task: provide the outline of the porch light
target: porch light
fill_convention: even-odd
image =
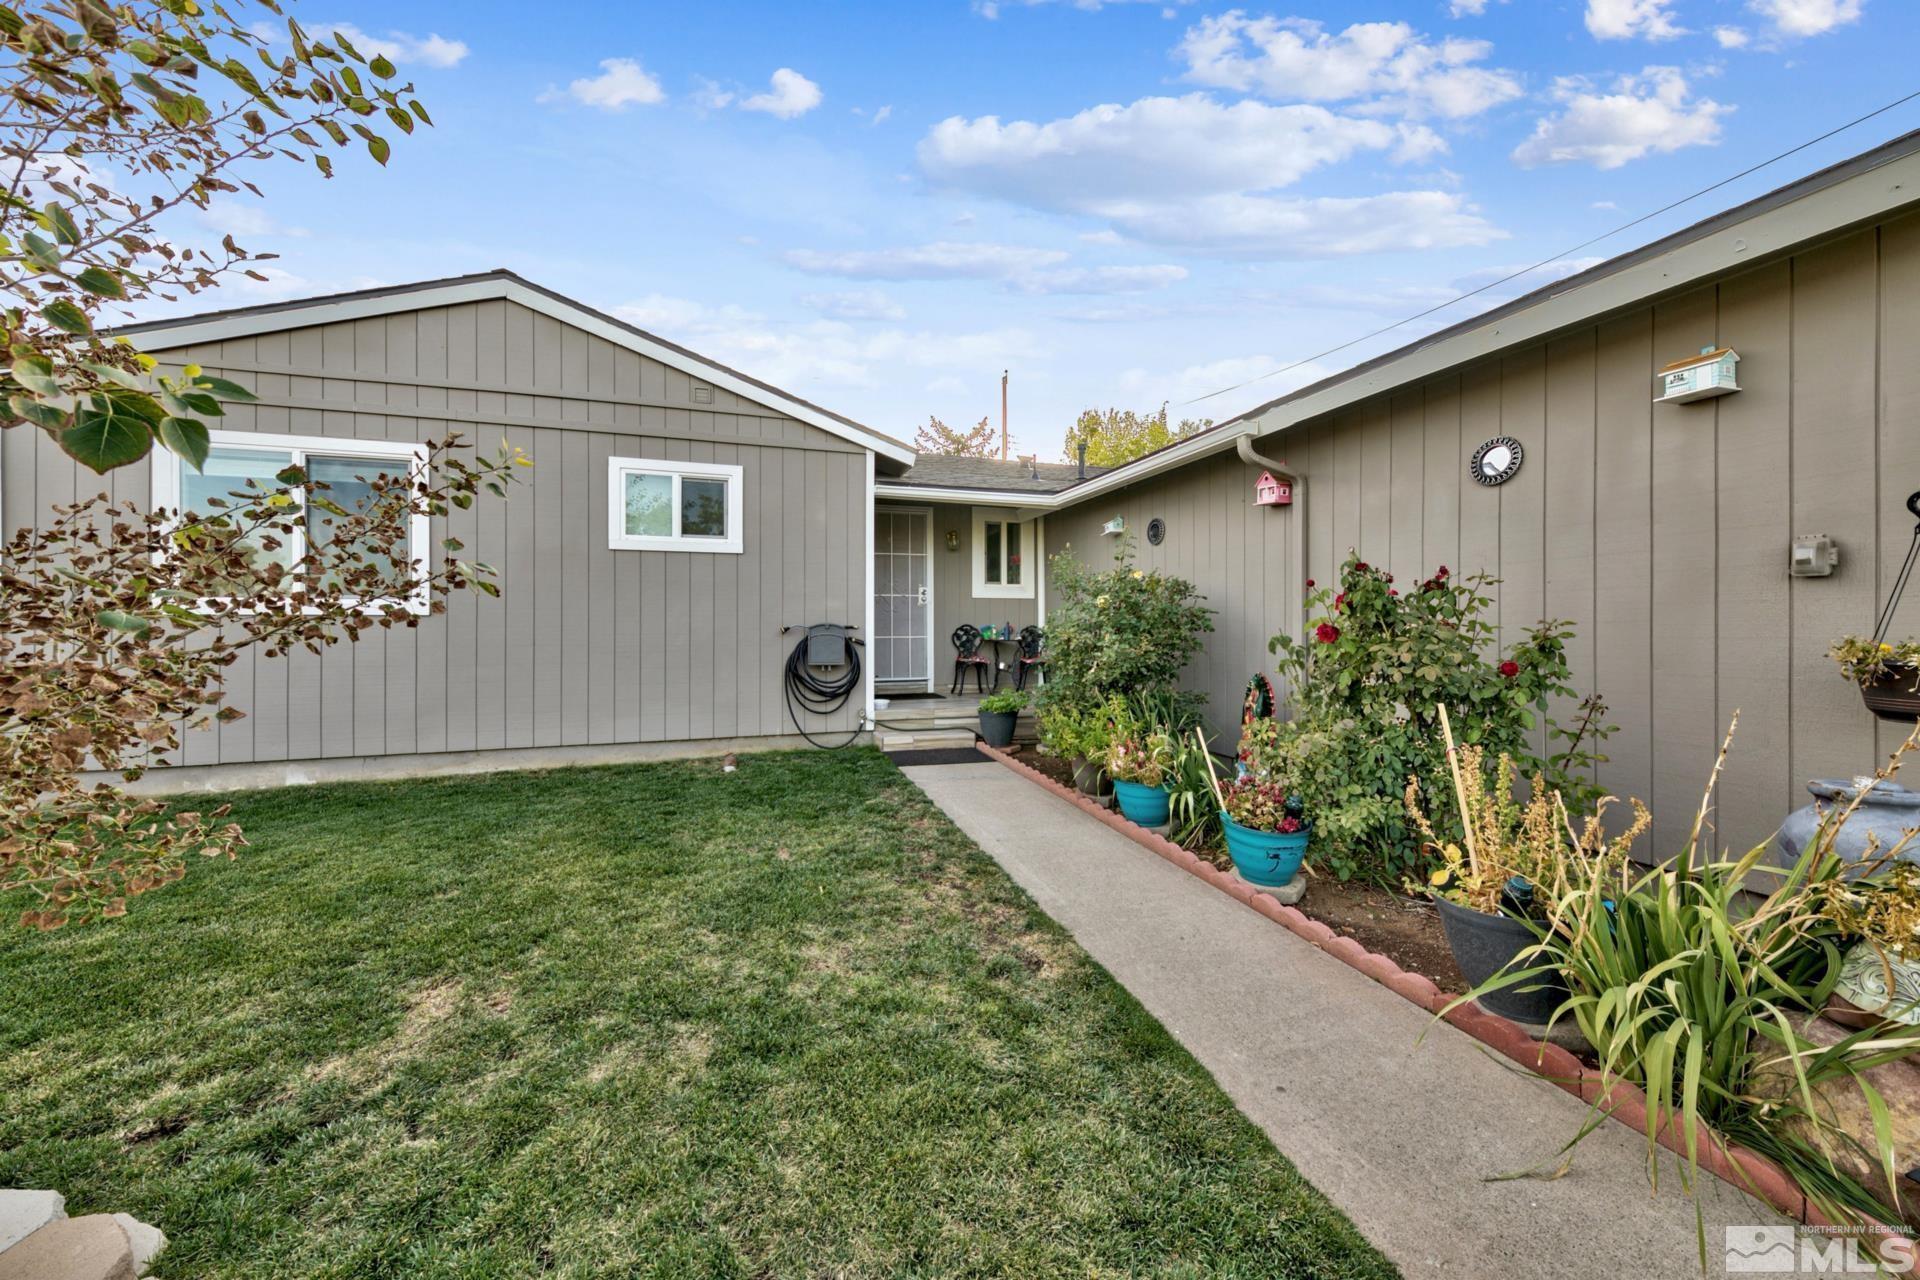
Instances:
[[[949,529],[945,534],[945,544],[948,551],[953,552],[958,550],[960,546],[960,537],[957,530]]]

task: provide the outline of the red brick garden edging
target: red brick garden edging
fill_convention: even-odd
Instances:
[[[1154,834],[984,742],[975,743],[980,752],[1076,806],[1138,844],[1288,929],[1292,933],[1539,1075],[1547,1081],[1589,1103],[1604,1098],[1603,1109],[1614,1119],[1646,1133],[1647,1121],[1645,1093],[1624,1080],[1608,1082],[1559,1045],[1533,1040],[1520,1025],[1467,1003],[1448,1009],[1459,996],[1441,991],[1429,978],[1402,970],[1396,962],[1263,893],[1162,836]],[[1779,1165],[1758,1153],[1726,1141],[1696,1121],[1699,1166],[1807,1226],[1838,1226],[1820,1213]],[[1661,1146],[1685,1156],[1686,1133],[1678,1120],[1668,1116],[1657,1135]]]

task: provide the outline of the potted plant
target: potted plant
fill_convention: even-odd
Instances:
[[[1175,743],[1171,735],[1162,730],[1115,739],[1109,748],[1107,767],[1121,812],[1129,820],[1143,827],[1156,828],[1169,824],[1171,788],[1167,778],[1176,763]]]
[[[1857,636],[1845,636],[1832,646],[1828,654],[1838,665],[1843,676],[1858,686],[1867,709],[1880,719],[1904,722],[1920,719],[1920,643],[1910,639],[1898,642],[1877,641]]]
[[[1011,745],[1020,711],[1027,705],[1028,695],[1022,691],[1008,690],[991,694],[981,699],[978,707],[981,738],[990,746],[1004,748]]]
[[[1044,704],[1039,717],[1042,748],[1047,754],[1069,761],[1075,788],[1085,795],[1100,798],[1112,794],[1103,765],[1114,733],[1103,706],[1085,706],[1057,696]]]
[[[1559,888],[1571,838],[1571,822],[1564,800],[1537,775],[1524,805],[1513,795],[1517,770],[1504,752],[1489,769],[1482,747],[1470,744],[1456,748],[1444,705],[1439,714],[1445,740],[1461,840],[1441,837],[1422,805],[1419,778],[1409,779],[1404,798],[1406,811],[1429,856],[1438,862],[1424,886],[1408,884],[1409,893],[1424,890],[1436,904],[1450,951],[1470,987],[1477,990],[1498,975],[1525,968],[1539,953],[1547,905]],[[1546,1025],[1570,993],[1558,974],[1542,974],[1530,980],[1487,990],[1478,1000],[1488,1011],[1524,1024]],[[1636,804],[1636,821],[1628,832],[1611,842],[1604,841],[1599,823],[1590,821],[1580,839],[1598,861],[1624,852],[1651,822],[1644,808]]]
[[[1829,896],[1822,913],[1845,938],[1853,939],[1843,958],[1840,975],[1825,1007],[1827,1017],[1848,1027],[1863,1028],[1888,1025],[1901,1030],[1920,1026],[1920,866],[1896,860],[1881,875],[1851,884],[1838,885]]]
[[[1265,888],[1281,888],[1290,884],[1300,871],[1312,835],[1302,798],[1292,793],[1284,779],[1244,772],[1222,790],[1208,755],[1209,775],[1217,802],[1227,850],[1238,874],[1249,883]],[[1204,742],[1196,731],[1195,737],[1204,751]]]

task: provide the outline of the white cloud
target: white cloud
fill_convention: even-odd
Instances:
[[[1449,16],[1456,19],[1466,16],[1479,16],[1484,14],[1488,0],[1451,0],[1449,8]]]
[[[1369,150],[1400,160],[1428,157],[1446,144],[1428,128],[1339,115],[1309,103],[1277,106],[1246,100],[1226,107],[1203,93],[1177,98],[1147,98],[1127,106],[1103,105],[1051,123],[952,118],[936,126],[919,145],[921,165],[934,180],[1042,210],[1100,218],[1119,234],[1196,251],[1239,255],[1344,253],[1485,243],[1502,235],[1452,193],[1402,192],[1355,198],[1285,199],[1263,194],[1291,185],[1315,169]]]
[[[880,320],[897,321],[906,318],[906,310],[885,293],[878,290],[850,290],[837,292],[801,294],[798,301],[817,312],[835,319],[848,320]]]
[[[564,91],[551,87],[540,95],[539,102],[551,102],[569,98],[583,105],[606,111],[621,111],[630,105],[653,105],[664,101],[665,94],[658,79],[646,71],[637,60],[627,58],[611,58],[600,61],[601,75],[573,80]]]
[[[1069,256],[1062,251],[977,242],[944,242],[874,250],[827,251],[799,249],[786,252],[783,260],[799,270],[816,274],[875,280],[1002,279],[1056,265]]]
[[[1484,245],[1506,237],[1506,233],[1484,220],[1459,194],[1434,191],[1406,191],[1359,197],[1288,198],[1239,194],[1224,194],[1112,212],[1113,219],[1129,236],[1196,252],[1259,257],[1317,257]]]
[[[975,13],[990,20],[997,19],[1003,8],[1012,7],[1016,8],[1035,7],[1056,3],[1063,3],[1074,9],[1090,12],[1098,11],[1110,5],[1122,5],[1136,3],[1159,3],[1165,5],[1167,0],[973,0],[973,9]],[[1180,5],[1192,4],[1195,0],[1173,0]],[[1163,16],[1171,16],[1171,7],[1163,7]]]
[[[222,235],[231,235],[241,240],[273,236],[305,237],[311,234],[306,228],[286,226],[270,215],[261,205],[234,198],[220,198],[212,201],[206,209],[194,211],[197,222]]]
[[[1687,33],[1686,29],[1678,25],[1671,10],[1671,0],[1588,0],[1585,18],[1585,26],[1595,38],[1603,40],[1641,38],[1656,41],[1676,38]]]
[[[1366,150],[1391,151],[1430,132],[1344,116],[1313,105],[1273,106],[1248,100],[1225,106],[1203,93],[1176,98],[1145,98],[1126,106],[1104,104],[1046,124],[953,116],[937,124],[918,146],[919,161],[930,176],[945,183],[1051,209],[1091,212],[1114,202],[1160,200],[1180,192],[1201,193],[1269,189],[1293,184],[1309,172]]]
[[[996,368],[1044,357],[1045,347],[1037,335],[1019,328],[938,333],[889,327],[862,330],[839,320],[824,319],[784,324],[737,305],[716,306],[655,293],[613,309],[614,314],[770,382],[804,392],[812,386],[876,388],[900,381],[904,369],[933,371]]]
[[[1085,243],[1104,246],[1116,246],[1124,243],[1123,237],[1110,228],[1081,233],[1078,238]]]
[[[1605,259],[1584,256],[1541,266],[1504,265],[1481,269],[1442,282],[1430,283],[1344,281],[1337,285],[1310,285],[1279,298],[1283,302],[1304,302],[1319,310],[1356,312],[1387,319],[1399,319],[1446,304],[1467,294],[1465,301],[1414,323],[1409,332],[1421,332],[1439,328],[1595,266]]]
[[[1614,169],[1651,152],[1668,153],[1687,147],[1719,143],[1722,118],[1734,109],[1709,99],[1691,99],[1688,83],[1678,68],[1649,66],[1636,75],[1621,76],[1608,91],[1598,90],[1584,78],[1572,77],[1559,79],[1553,94],[1564,110],[1539,120],[1534,133],[1511,154],[1523,168],[1552,163],[1587,162],[1601,169]]]
[[[817,107],[824,98],[819,85],[790,68],[782,67],[772,73],[769,91],[745,98],[740,104],[741,109],[769,114],[781,119],[793,119]]]
[[[1748,8],[1766,18],[1779,33],[1792,37],[1803,37],[1823,34],[1840,26],[1852,23],[1861,17],[1865,0],[1748,0]]]
[[[1617,211],[1620,207],[1617,202],[1610,200],[1593,201],[1590,207],[1596,210],[1609,211]]]
[[[1066,268],[1036,272],[1016,278],[1013,283],[1021,292],[1035,294],[1107,295],[1145,292],[1170,286],[1188,278],[1188,269],[1177,265],[1107,266],[1084,268]]]
[[[396,30],[375,36],[350,23],[302,23],[304,29],[324,39],[324,33],[336,32],[343,36],[363,55],[382,55],[396,63],[416,63],[439,68],[448,68],[458,65],[470,52],[468,45],[458,40],[445,38],[434,32],[422,37]],[[286,38],[283,29],[279,34],[282,39]]]
[[[732,91],[725,88],[717,82],[703,77],[697,77],[699,85],[693,95],[693,101],[701,110],[715,111],[724,109],[734,101],[737,95]]]
[[[1714,37],[1722,49],[1738,49],[1746,47],[1750,42],[1750,35],[1744,28],[1727,25],[1714,27]]]
[[[1369,107],[1458,119],[1475,115],[1521,95],[1520,79],[1509,71],[1472,65],[1486,60],[1493,47],[1485,41],[1451,37],[1435,41],[1402,22],[1356,23],[1333,35],[1318,22],[1297,18],[1250,17],[1237,10],[1203,20],[1188,30],[1176,52],[1187,64],[1186,78],[1206,85],[1294,101],[1367,103]]]
[[[876,126],[891,118],[893,108],[891,104],[886,104],[875,110],[871,119],[871,124]]]

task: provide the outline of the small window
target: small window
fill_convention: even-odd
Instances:
[[[976,597],[1029,599],[1034,596],[1030,567],[1025,563],[1033,532],[1029,523],[1007,518],[1006,514],[976,509],[974,514],[973,593]]]
[[[609,545],[612,549],[731,553],[742,552],[740,509],[743,469],[736,465],[625,458],[610,459]]]
[[[350,512],[359,511],[372,498],[375,483],[385,476],[405,477],[425,467],[425,445],[319,437],[285,436],[213,430],[207,463],[197,471],[173,454],[154,453],[153,498],[156,507],[213,516],[221,509],[214,499],[231,507],[237,500],[229,496],[250,486],[265,493],[282,487],[277,475],[291,467],[300,468],[332,504]],[[273,548],[253,547],[256,561],[275,560],[291,569],[303,561],[307,547],[331,542],[337,519],[319,505],[308,502],[305,486],[293,486],[291,493],[303,510],[290,535]],[[429,605],[424,591],[413,591],[409,582],[428,562],[429,518],[423,514],[410,518],[407,542],[408,566],[383,561],[378,564],[410,610],[423,613]]]

